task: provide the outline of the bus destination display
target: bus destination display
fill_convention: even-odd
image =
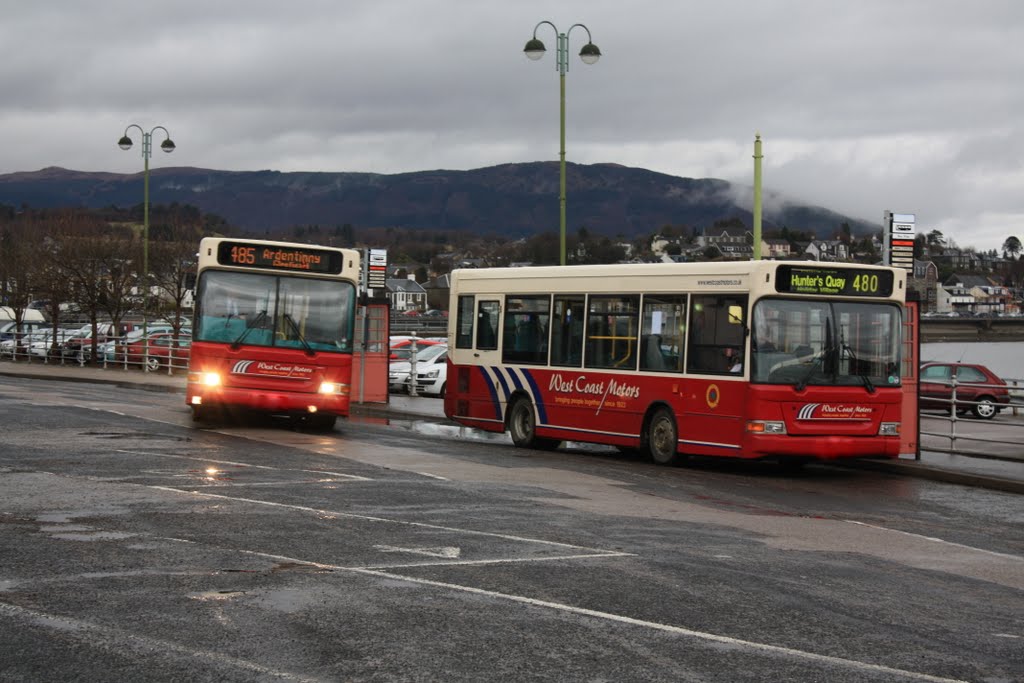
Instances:
[[[882,270],[829,268],[782,265],[778,268],[776,280],[776,290],[781,293],[790,293],[837,296],[885,297],[892,295],[894,277],[892,271]]]
[[[342,253],[310,247],[287,247],[279,245],[264,245],[253,243],[224,241],[219,243],[217,254],[217,262],[222,265],[244,267],[250,267],[327,274],[340,274],[342,270]]]

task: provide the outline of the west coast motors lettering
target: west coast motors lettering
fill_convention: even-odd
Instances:
[[[635,399],[640,397],[640,388],[635,385],[623,383],[613,379],[605,381],[589,381],[585,375],[580,375],[574,378],[566,378],[559,374],[553,374],[549,382],[549,390],[558,394],[554,399],[555,404],[567,405],[575,407],[591,407],[596,408],[598,412],[604,407],[613,408],[626,408],[626,399]]]
[[[232,367],[231,373],[235,374],[256,375],[295,379],[308,379],[314,372],[314,367],[259,361],[246,360],[236,362]]]
[[[841,404],[832,404],[813,403],[804,405],[798,410],[797,420],[870,420],[875,410],[873,406],[868,406]]]
[[[231,241],[224,241],[219,244],[217,254],[218,263],[222,265],[333,274],[339,274],[342,270],[342,257],[340,252],[316,248],[272,246],[262,244]]]

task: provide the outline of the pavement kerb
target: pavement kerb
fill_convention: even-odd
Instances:
[[[919,462],[897,461],[858,460],[846,463],[830,463],[854,469],[867,469],[905,476],[942,482],[1019,494],[1024,494],[1024,481],[983,475],[929,466]]]

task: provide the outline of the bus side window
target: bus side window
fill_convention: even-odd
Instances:
[[[551,318],[552,331],[551,338],[551,365],[566,367],[579,367],[582,362],[582,356],[584,336],[585,299],[583,295],[554,296],[553,314]]]
[[[513,363],[546,364],[548,359],[547,349],[550,296],[519,296],[507,295],[505,301],[505,316],[503,329],[502,362]]]
[[[483,350],[494,350],[498,348],[498,338],[497,329],[500,316],[500,303],[496,301],[480,301],[478,308],[477,317],[476,348]]]
[[[591,368],[636,369],[638,344],[637,333],[637,318],[639,307],[639,295],[621,295],[607,296],[590,296],[586,345],[585,366]]]
[[[641,335],[640,369],[667,372],[679,372],[682,368],[682,353],[687,301],[686,295],[657,294],[644,294],[640,335]]]
[[[744,324],[747,299],[745,295],[727,294],[729,295],[694,295],[691,300],[687,358],[687,371],[702,374],[728,374],[734,365],[727,355],[727,349],[744,349],[745,329]]]
[[[473,347],[474,302],[474,297],[471,295],[463,295],[458,297],[456,318],[457,330],[455,345],[457,349],[469,349]]]

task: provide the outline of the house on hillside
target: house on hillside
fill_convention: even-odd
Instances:
[[[848,261],[850,257],[849,247],[846,243],[839,240],[812,240],[809,244],[804,253],[815,260],[832,262],[841,261]]]
[[[962,297],[970,297],[969,312],[985,315],[1002,314],[1012,307],[1012,295],[1008,288],[987,277],[978,275],[963,275],[953,274],[943,284],[944,288],[955,292]]]
[[[411,310],[422,311],[427,310],[427,294],[424,287],[411,278],[390,278],[386,280],[387,292],[390,308],[397,313],[404,313]]]

